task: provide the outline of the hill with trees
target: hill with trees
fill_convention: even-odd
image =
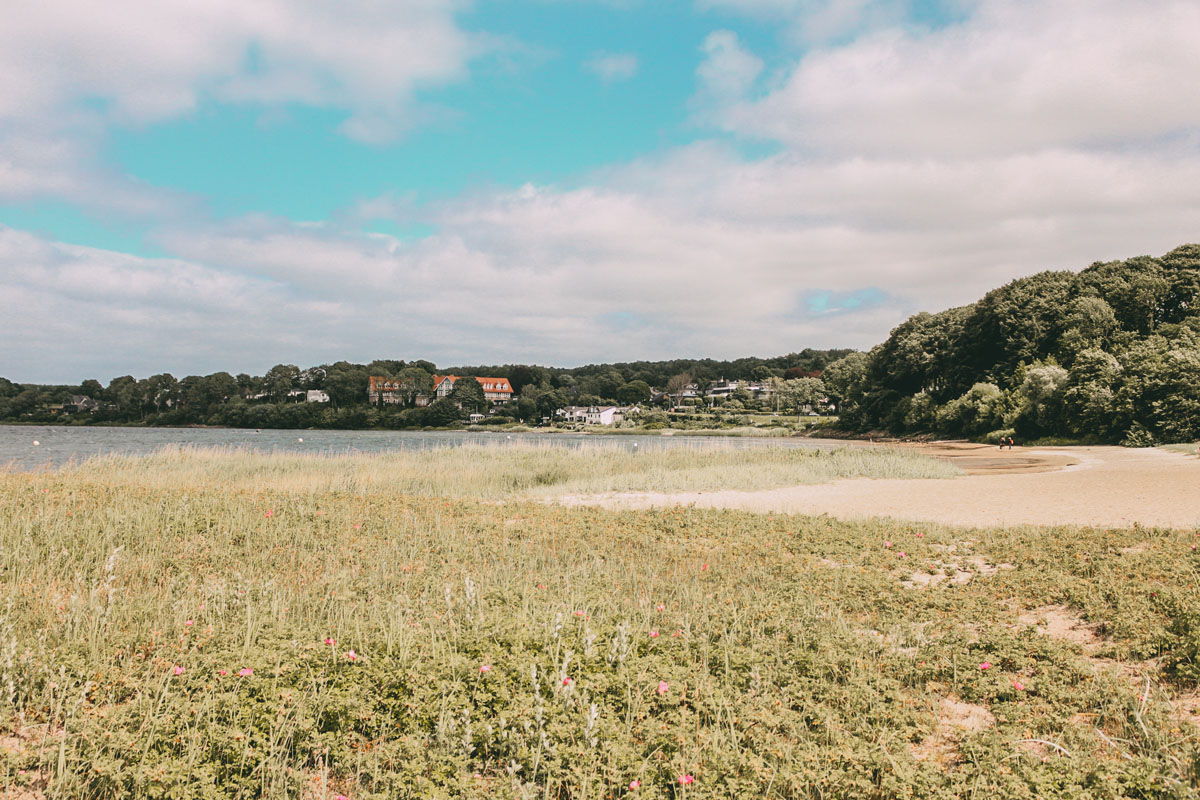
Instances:
[[[508,378],[515,392],[513,401],[497,409],[488,422],[536,422],[566,405],[631,404],[648,402],[653,390],[723,379],[745,381],[782,380],[787,386],[820,374],[826,365],[852,352],[848,349],[803,351],[773,358],[748,357],[734,360],[686,359],[586,365],[575,369],[517,364],[439,368],[432,361],[380,359],[365,365],[343,361],[304,368],[279,363],[260,376],[224,372],[180,378],[166,372],[139,379],[129,375],[113,378],[106,386],[93,378],[76,385],[17,384],[0,377],[0,421],[37,423],[176,425],[200,424],[252,428],[406,428],[453,425],[481,405],[481,397],[465,396],[478,387],[474,381],[458,381],[455,396],[418,407],[417,398],[432,391],[434,373]],[[410,388],[401,403],[378,406],[368,404],[368,376],[392,378]],[[97,400],[98,408],[85,412],[71,409],[75,395]],[[304,403],[308,390],[328,394],[329,403]]]
[[[918,313],[893,330],[887,340],[866,353],[852,353],[828,366],[822,377],[839,408],[841,427],[857,431],[880,430],[896,434],[933,433],[980,438],[1012,434],[1025,440],[1052,436],[1136,446],[1200,440],[1200,244],[1187,244],[1157,258],[1146,256],[1092,265],[1081,271],[1047,271],[1007,283],[973,304],[936,313]]]

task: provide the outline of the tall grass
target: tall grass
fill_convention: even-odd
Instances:
[[[25,798],[428,798],[955,798],[1191,797],[1200,783],[1197,729],[1178,709],[1200,673],[1199,564],[1188,532],[1017,529],[964,534],[941,527],[682,509],[630,512],[406,494],[394,490],[413,467],[386,466],[391,457],[308,458],[179,452],[138,460],[109,459],[60,472],[0,476],[0,785]],[[1037,634],[1016,613],[1052,603],[1067,604],[1104,634],[1103,648],[1091,651]],[[902,579],[971,556],[1015,568],[922,590],[903,589]],[[947,699],[985,709],[996,723],[978,730],[948,729],[937,713]],[[447,469],[425,486],[469,492],[474,479]],[[465,468],[455,450],[426,455]],[[546,454],[527,453],[540,470]]]
[[[269,454],[230,448],[167,448],[145,456],[108,456],[66,469],[66,473],[85,481],[102,474],[105,482],[166,488],[221,489],[240,486],[289,491],[324,491],[492,499],[612,491],[749,490],[821,482],[850,477],[885,478],[945,478],[959,474],[955,466],[902,449],[847,447],[830,451],[795,447],[731,447],[718,442],[637,450],[591,441],[573,448],[549,444],[484,444],[382,454],[368,458],[359,455]]]

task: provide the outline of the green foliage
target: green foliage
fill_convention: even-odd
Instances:
[[[894,329],[887,340],[867,354],[854,354],[830,365],[823,378],[839,403],[840,424],[855,430],[887,429],[897,433],[926,430],[961,436],[978,436],[997,427],[1013,428],[1025,438],[1052,436],[1136,443],[1194,441],[1200,434],[1200,245],[1185,245],[1160,258],[1139,257],[1120,262],[1094,264],[1081,272],[1045,272],[1011,282],[972,305],[935,314],[920,313]],[[991,386],[984,398],[979,387]]]
[[[271,479],[223,470],[220,491],[171,481],[159,461],[130,474],[94,465],[63,474],[0,474],[0,643],[0,739],[0,784],[31,796],[96,798],[495,797],[604,798],[637,797],[1020,798],[1187,798],[1199,789],[1197,730],[1174,712],[1174,701],[1194,687],[1200,625],[1191,532],[1015,529],[963,531],[931,526],[674,508],[634,513],[404,495],[383,480],[304,487],[311,471],[282,460],[267,467]],[[1065,609],[1104,634],[1099,651],[1040,635],[1033,620],[1048,608]],[[976,730],[938,720],[948,702],[991,716]],[[912,574],[939,575],[954,558],[972,578],[907,589]],[[966,559],[1014,566],[991,574]],[[531,460],[524,480],[536,480],[546,465]]]

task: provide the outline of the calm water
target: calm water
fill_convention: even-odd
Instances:
[[[789,446],[825,448],[843,444],[811,439],[637,435],[592,436],[570,434],[385,431],[295,430],[263,430],[208,428],[128,428],[0,425],[0,467],[31,471],[106,454],[145,454],[166,446],[212,446],[245,448],[265,452],[314,453],[374,453],[404,450],[416,450],[475,443],[536,442],[568,447],[601,446],[628,448],[675,447],[738,447]]]

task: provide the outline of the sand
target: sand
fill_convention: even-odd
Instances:
[[[1031,525],[1078,525],[1098,527],[1125,527],[1200,528],[1200,457],[1152,448],[1138,449],[1104,446],[1005,449],[965,443],[937,443],[919,446],[922,451],[957,464],[967,474],[951,479],[851,479],[822,484],[753,491],[570,495],[557,499],[563,504],[629,509],[677,505],[822,515],[846,519],[881,517],[973,527]]]

